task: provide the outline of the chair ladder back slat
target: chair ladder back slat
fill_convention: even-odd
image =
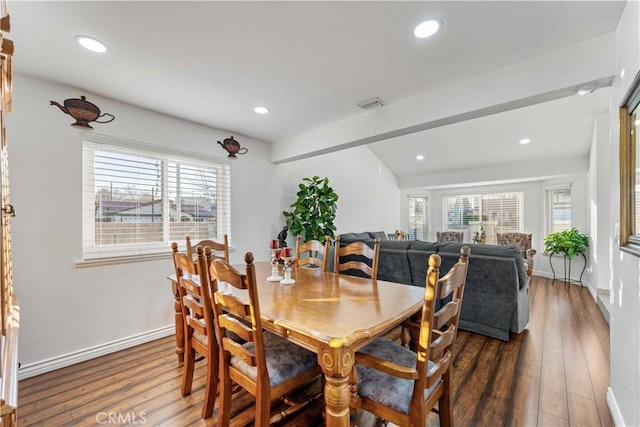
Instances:
[[[251,315],[250,306],[239,300],[236,296],[222,291],[217,291],[214,296],[215,302],[223,307],[225,311],[232,313],[238,316],[243,318],[247,317]]]
[[[224,337],[222,340],[223,350],[227,351],[233,355],[238,357],[242,360],[249,365],[254,367],[257,365],[257,361],[255,353],[251,352],[244,347],[239,343],[228,337]]]
[[[220,323],[220,327],[224,328],[225,330],[233,332],[245,341],[249,342],[254,341],[254,333],[250,326],[247,325],[238,319],[229,314],[225,314],[218,317],[218,322]]]
[[[340,264],[338,268],[339,272],[345,271],[353,269],[354,270],[359,270],[372,277],[373,269],[364,262],[354,261],[347,261],[347,262]]]
[[[436,361],[451,347],[454,342],[456,334],[456,327],[452,325],[446,330],[438,334],[437,338],[432,340],[430,345],[429,352],[429,357],[431,361]]]
[[[454,290],[463,284],[466,276],[466,264],[457,263],[449,272],[446,276],[442,277],[439,281],[439,283],[437,295],[437,299],[441,299],[445,298],[454,292]]]
[[[205,336],[209,334],[206,327],[203,321],[203,319],[198,319],[191,316],[188,316],[187,321],[189,326],[195,331],[196,331]]]
[[[189,317],[198,318],[203,318],[205,314],[204,312],[205,310],[204,306],[191,295],[186,295],[183,299],[183,306],[188,308],[188,310],[185,314]]]
[[[439,311],[434,314],[434,320],[433,324],[432,329],[440,329],[444,326],[453,318],[457,315],[460,307],[459,300],[455,299],[445,304]]]
[[[438,362],[434,362],[434,366],[427,371],[425,384],[425,388],[431,387],[449,368],[451,364],[452,355],[450,351],[447,351],[444,355]]]

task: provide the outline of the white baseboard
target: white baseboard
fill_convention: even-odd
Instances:
[[[607,390],[606,400],[612,417],[616,427],[623,427],[626,425],[623,418],[612,390],[611,387],[608,387]]]
[[[165,327],[153,330],[107,343],[52,358],[22,366],[18,369],[18,381],[48,372],[115,352],[171,335],[175,333],[175,325],[170,325]]]

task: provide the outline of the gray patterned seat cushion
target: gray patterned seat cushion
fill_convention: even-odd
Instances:
[[[413,391],[414,381],[398,378],[384,373],[375,369],[360,365],[356,365],[358,380],[358,395],[376,401],[408,415],[409,409],[409,402]],[[359,352],[373,355],[379,358],[407,367],[416,367],[417,354],[387,338],[378,338]],[[431,387],[425,390],[424,395],[425,399],[431,394],[441,381],[439,378]],[[434,365],[430,360],[427,368],[431,369]]]
[[[270,386],[273,387],[290,379],[317,365],[317,358],[316,354],[289,342],[284,339],[270,333],[264,333],[264,340],[266,363],[270,379]],[[233,355],[230,364],[254,380],[257,380],[257,367],[250,366],[241,359]],[[254,342],[249,342],[242,345],[249,351],[254,352]]]

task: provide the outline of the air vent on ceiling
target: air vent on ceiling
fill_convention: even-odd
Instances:
[[[361,108],[365,110],[367,110],[380,107],[385,105],[383,101],[376,97],[375,97],[357,103],[357,105]]]

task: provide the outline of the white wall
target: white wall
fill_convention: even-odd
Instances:
[[[173,268],[167,247],[167,259],[97,267],[77,268],[75,262],[82,259],[81,210],[81,132],[70,126],[72,118],[49,104],[50,100],[61,101],[83,95],[116,118],[112,123],[94,125],[96,133],[224,157],[225,153],[215,141],[228,137],[230,133],[187,122],[96,96],[74,88],[60,86],[16,74],[14,82],[14,110],[7,119],[12,204],[16,207],[17,216],[12,220],[14,287],[21,300],[20,360],[23,369],[40,364],[54,363],[53,359],[95,346],[101,346],[151,331],[170,332],[173,324],[173,299],[166,276]],[[253,250],[258,258],[268,259],[261,249],[276,230],[276,208],[271,197],[282,190],[277,182],[276,166],[269,162],[268,144],[233,134],[250,151],[232,164],[232,231],[234,250],[231,262],[240,262],[245,251]]]
[[[339,234],[350,232],[373,231],[382,231],[392,232],[400,227],[400,192],[397,186],[397,180],[375,154],[368,147],[357,147],[341,151],[279,165],[279,172],[283,188],[280,211],[291,210],[290,206],[296,199],[296,193],[302,178],[316,175],[329,178],[329,184],[339,196],[335,225]],[[281,214],[282,224],[284,226],[284,218]],[[290,241],[296,237],[288,236]]]
[[[607,397],[616,426],[640,426],[640,258],[620,251],[616,234],[619,230],[619,147],[617,141],[619,141],[618,116],[618,108],[631,84],[640,69],[640,3],[633,1],[627,3],[616,32],[616,77],[613,81],[611,107],[611,118],[610,185],[610,218],[608,243],[611,249],[610,318],[610,376],[611,389]]]
[[[590,254],[589,263],[592,279],[599,289],[609,289],[609,276],[610,272],[609,263],[610,256],[609,247],[610,196],[609,192],[610,158],[611,147],[610,142],[610,113],[606,113],[597,117],[595,125],[590,153],[589,178],[589,191],[590,241]]]
[[[306,176],[327,176],[339,196],[336,224],[339,232],[374,230],[396,230],[400,221],[399,192],[395,178],[368,148],[362,147],[277,166],[269,161],[270,145],[240,135],[195,124],[93,95],[75,88],[61,86],[17,74],[14,80],[14,111],[9,114],[7,122],[11,181],[11,200],[19,213],[12,223],[14,274],[14,288],[20,299],[21,310],[20,359],[23,378],[147,339],[173,333],[173,298],[167,276],[173,269],[167,248],[167,259],[94,267],[77,268],[76,264],[82,257],[81,210],[81,132],[70,126],[72,118],[49,104],[50,99],[58,101],[83,95],[116,118],[111,124],[94,124],[96,133],[212,155],[227,155],[215,142],[233,134],[250,152],[232,163],[232,263],[241,263],[244,252],[253,251],[257,260],[268,260],[267,241],[276,237],[285,222],[282,213],[294,201],[298,183]]]

